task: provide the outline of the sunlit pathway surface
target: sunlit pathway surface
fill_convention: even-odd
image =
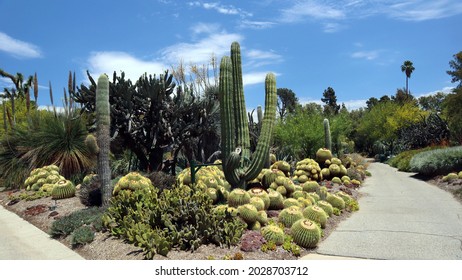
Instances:
[[[8,211],[1,206],[0,207],[0,260],[82,260],[83,258],[72,250],[56,240],[50,238],[49,235],[34,226],[13,213]]]
[[[451,194],[431,185],[412,177],[413,174],[401,172],[385,164],[379,163],[372,163],[368,169],[373,175],[367,179],[361,190],[362,196],[359,200],[360,210],[347,219],[341,222],[335,231],[324,241],[319,246],[317,254],[376,259],[420,260],[436,260],[440,259],[455,260],[462,260],[462,205]]]

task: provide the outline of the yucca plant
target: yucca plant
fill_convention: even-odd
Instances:
[[[31,170],[35,168],[51,164],[55,164],[59,166],[61,174],[67,178],[69,178],[76,174],[84,173],[93,168],[96,162],[95,155],[91,154],[84,142],[87,135],[87,130],[85,124],[85,120],[81,117],[59,114],[55,117],[53,113],[48,112],[44,112],[40,115],[33,115],[34,118],[40,118],[36,125],[26,127],[16,126],[0,143],[0,176],[8,188],[20,188],[25,179]]]

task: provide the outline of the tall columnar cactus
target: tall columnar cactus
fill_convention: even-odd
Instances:
[[[331,151],[332,151],[331,133],[330,128],[329,120],[328,119],[324,119],[323,123],[324,125],[325,143],[325,148]]]
[[[271,139],[276,116],[276,108],[277,100],[275,75],[271,73],[267,74],[265,81],[265,109],[261,132],[255,152],[251,156],[250,147],[250,140],[247,113],[244,97],[240,48],[239,43],[235,42],[231,46],[231,57],[225,56],[222,58],[220,66],[220,84],[219,88],[220,96],[221,121],[223,165],[223,170],[226,178],[233,188],[246,188],[246,182],[257,177],[264,165],[268,160]]]
[[[112,195],[112,191],[110,182],[111,174],[109,163],[110,141],[110,114],[109,91],[109,82],[108,77],[103,73],[98,80],[96,92],[96,101],[95,105],[97,130],[97,144],[99,148],[98,159],[98,174],[101,181],[102,199],[103,208],[109,206],[109,201]]]

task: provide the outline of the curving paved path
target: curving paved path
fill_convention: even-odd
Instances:
[[[373,174],[366,181],[361,190],[362,196],[359,200],[360,210],[346,220],[341,222],[336,229],[327,239],[320,244],[317,253],[323,255],[373,259],[422,260],[462,260],[462,205],[449,193],[422,181],[412,178],[410,173],[400,172],[386,164],[378,163],[372,163],[368,170]]]
[[[83,260],[83,258],[75,252],[61,243],[49,237],[49,235],[45,233],[20,217],[0,206],[0,260]]]

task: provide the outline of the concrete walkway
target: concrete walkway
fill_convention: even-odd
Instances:
[[[15,214],[6,210],[0,205],[0,260],[83,260],[83,258],[72,250],[61,243],[49,237],[49,235],[40,230]]]
[[[361,190],[362,196],[359,200],[360,210],[338,225],[337,229],[325,240],[320,244],[317,253],[321,255],[323,259],[336,256],[351,258],[375,259],[414,260],[462,260],[462,205],[449,193],[422,181],[412,178],[410,173],[399,172],[395,169],[380,163],[372,163],[369,169],[373,176],[368,178]],[[303,259],[313,259],[317,256],[307,256]]]

